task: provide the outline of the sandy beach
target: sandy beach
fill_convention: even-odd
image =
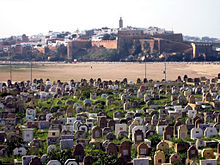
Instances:
[[[61,63],[37,63],[33,64],[33,78],[39,79],[41,78],[46,79],[48,78],[53,81],[59,79],[63,81],[68,81],[73,79],[77,81],[83,78],[87,79],[94,78],[101,78],[104,80],[121,80],[126,77],[130,80],[135,80],[139,78],[143,79],[145,75],[145,63],[123,63],[101,62],[87,62],[85,63],[73,63],[69,64]],[[192,78],[204,76],[208,78],[216,77],[219,72],[220,74],[220,63],[179,63],[172,62],[166,63],[167,69],[167,80],[175,80],[179,76],[184,76],[185,74]],[[12,64],[12,80],[15,81],[30,80],[30,68],[29,64]],[[164,63],[159,63],[146,63],[146,74],[148,79],[159,80],[164,78],[163,70],[164,72]],[[6,81],[10,78],[9,69],[9,65],[0,65],[0,81]]]

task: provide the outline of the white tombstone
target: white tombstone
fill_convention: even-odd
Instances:
[[[79,126],[79,131],[89,132],[88,131],[88,126],[85,124]]]
[[[51,152],[53,149],[53,151],[57,151],[58,150],[56,146],[57,145],[49,145],[47,149],[47,153]]]
[[[200,128],[194,128],[192,129],[191,130],[191,139],[194,139],[192,140],[199,138],[203,136],[203,130]]]
[[[135,135],[134,137],[135,131],[140,130],[143,132],[143,136],[145,139],[145,127],[143,126],[135,126],[132,130],[132,141],[136,140],[135,139]]]
[[[46,164],[49,165],[61,165],[61,163],[57,160],[51,160]]]
[[[144,139],[144,143],[145,143],[149,146],[151,147],[151,141],[148,139]]]
[[[133,165],[149,165],[149,159],[147,158],[134,158],[133,161],[134,162]]]
[[[115,124],[115,132],[117,136],[120,132],[124,131],[127,132],[127,124]]]
[[[210,137],[218,135],[217,129],[213,127],[207,127],[204,132],[204,136],[208,138],[210,138]]]
[[[192,118],[193,116],[197,114],[197,110],[188,110],[188,117]]]
[[[62,125],[62,131],[69,131],[73,133],[74,132],[74,128],[73,125]]]
[[[138,126],[138,124],[134,122],[129,126],[129,137],[133,136],[132,135],[132,129],[136,126]]]
[[[14,157],[16,155],[25,156],[27,153],[26,149],[23,147],[18,147],[14,149],[13,152]]]
[[[78,165],[78,164],[75,159],[67,159],[65,163],[63,164],[66,165]]]
[[[67,117],[67,124],[73,125],[75,121],[75,118],[73,117]]]
[[[73,127],[76,132],[78,130],[78,126],[83,123],[80,121],[82,120],[77,120],[73,123]]]
[[[97,113],[89,113],[89,118],[97,118]]]
[[[163,132],[164,132],[167,125],[157,125],[156,128],[157,135],[158,134],[161,136],[163,136]]]
[[[204,160],[200,160],[200,165],[217,165],[217,159],[206,159]]]
[[[89,129],[92,129],[94,125],[92,118],[91,120],[89,119],[87,119],[86,123]]]
[[[25,128],[27,129],[23,129],[22,132],[23,141],[26,142],[31,142],[33,140],[34,136],[34,130],[31,128]]]
[[[4,109],[4,104],[2,103],[0,103],[0,109]]]
[[[46,116],[46,121],[49,121],[50,118],[54,116],[53,115],[52,113],[48,113]]]
[[[141,126],[143,123],[143,119],[140,117],[136,117],[135,116],[134,121],[137,121]]]

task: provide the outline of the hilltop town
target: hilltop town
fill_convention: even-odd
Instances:
[[[51,165],[90,165],[94,164],[117,165],[123,164],[136,165],[171,165],[175,164],[206,165],[216,165],[220,163],[220,72],[215,78],[209,79],[202,77],[192,79],[186,75],[183,77],[179,77],[174,81],[157,81],[137,78],[136,82],[130,81],[126,78],[121,81],[104,81],[100,78],[87,80],[64,82],[60,80],[52,82],[48,79],[34,79],[33,82],[28,81],[14,82],[9,81],[0,83],[0,164],[14,165],[40,165],[44,164]]]
[[[9,38],[0,39],[0,60],[4,60],[27,61],[31,60],[36,61],[82,61],[154,61],[219,61],[220,57],[220,41],[215,38],[203,37],[203,38],[184,36],[180,33],[177,33],[156,27],[142,28],[129,27],[124,27],[122,18],[119,19],[119,28],[112,28],[104,27],[100,29],[94,29],[82,31],[77,30],[73,32],[55,32],[51,31],[46,35],[41,34],[29,36],[25,35],[19,36],[13,36]]]

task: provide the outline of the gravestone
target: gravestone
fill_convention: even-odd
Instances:
[[[37,157],[33,157],[30,162],[29,165],[42,165],[41,159]]]
[[[107,122],[106,117],[102,116],[104,117],[99,117],[98,120],[98,126],[101,128],[107,127]]]
[[[107,154],[113,154],[116,158],[118,153],[117,145],[116,147],[115,143],[109,143],[107,146],[106,150]]]
[[[206,159],[214,159],[215,157],[214,152],[212,148],[206,148],[202,150],[202,157]]]
[[[169,144],[167,142],[163,141],[162,141],[158,143],[156,147],[158,149],[156,150],[168,151],[169,149]]]
[[[149,155],[151,151],[151,150],[147,144],[146,143],[142,143],[138,145],[137,150],[138,154],[138,158],[149,156]]]
[[[156,151],[154,155],[154,165],[163,165],[161,164],[165,163],[165,155],[163,151]]]
[[[164,131],[163,134],[163,138],[164,140],[168,140],[173,137],[173,128],[170,126],[166,126]]]
[[[134,142],[137,143],[145,141],[144,140],[144,135],[143,131],[138,129],[138,130],[135,131],[134,136]]]
[[[203,136],[203,132],[201,128],[193,128],[191,131],[191,139],[195,139],[199,138]]]
[[[83,164],[86,165],[92,165],[93,163],[93,158],[90,156],[85,156],[83,160]]]
[[[112,129],[113,132],[115,129],[115,121],[113,120],[109,120],[108,125],[107,126]]]
[[[116,135],[114,133],[110,132],[106,135],[106,139],[111,141],[116,139]]]
[[[181,139],[182,139],[186,140],[187,138],[188,129],[187,129],[186,125],[180,125],[178,128],[178,138]]]
[[[73,155],[76,159],[77,161],[82,162],[85,155],[85,152],[83,146],[81,144],[77,144],[74,148]]]
[[[120,132],[124,131],[122,132],[127,132],[127,124],[115,124],[115,133],[117,136]]]
[[[94,139],[103,137],[102,136],[102,129],[99,127],[97,126],[93,128],[92,131],[92,138]]]
[[[129,162],[127,161],[131,160],[131,144],[129,142],[125,141],[121,143],[120,146],[120,157],[123,161],[124,162]]]
[[[190,146],[188,150],[187,151],[187,158],[188,160],[192,160],[194,158],[198,158],[198,151],[195,146]]]
[[[169,162],[173,164],[175,163],[179,164],[183,163],[181,161],[181,157],[180,156],[176,154],[172,154],[169,159]]]

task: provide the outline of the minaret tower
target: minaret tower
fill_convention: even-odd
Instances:
[[[119,22],[119,27],[120,29],[123,28],[123,21],[121,16]]]

